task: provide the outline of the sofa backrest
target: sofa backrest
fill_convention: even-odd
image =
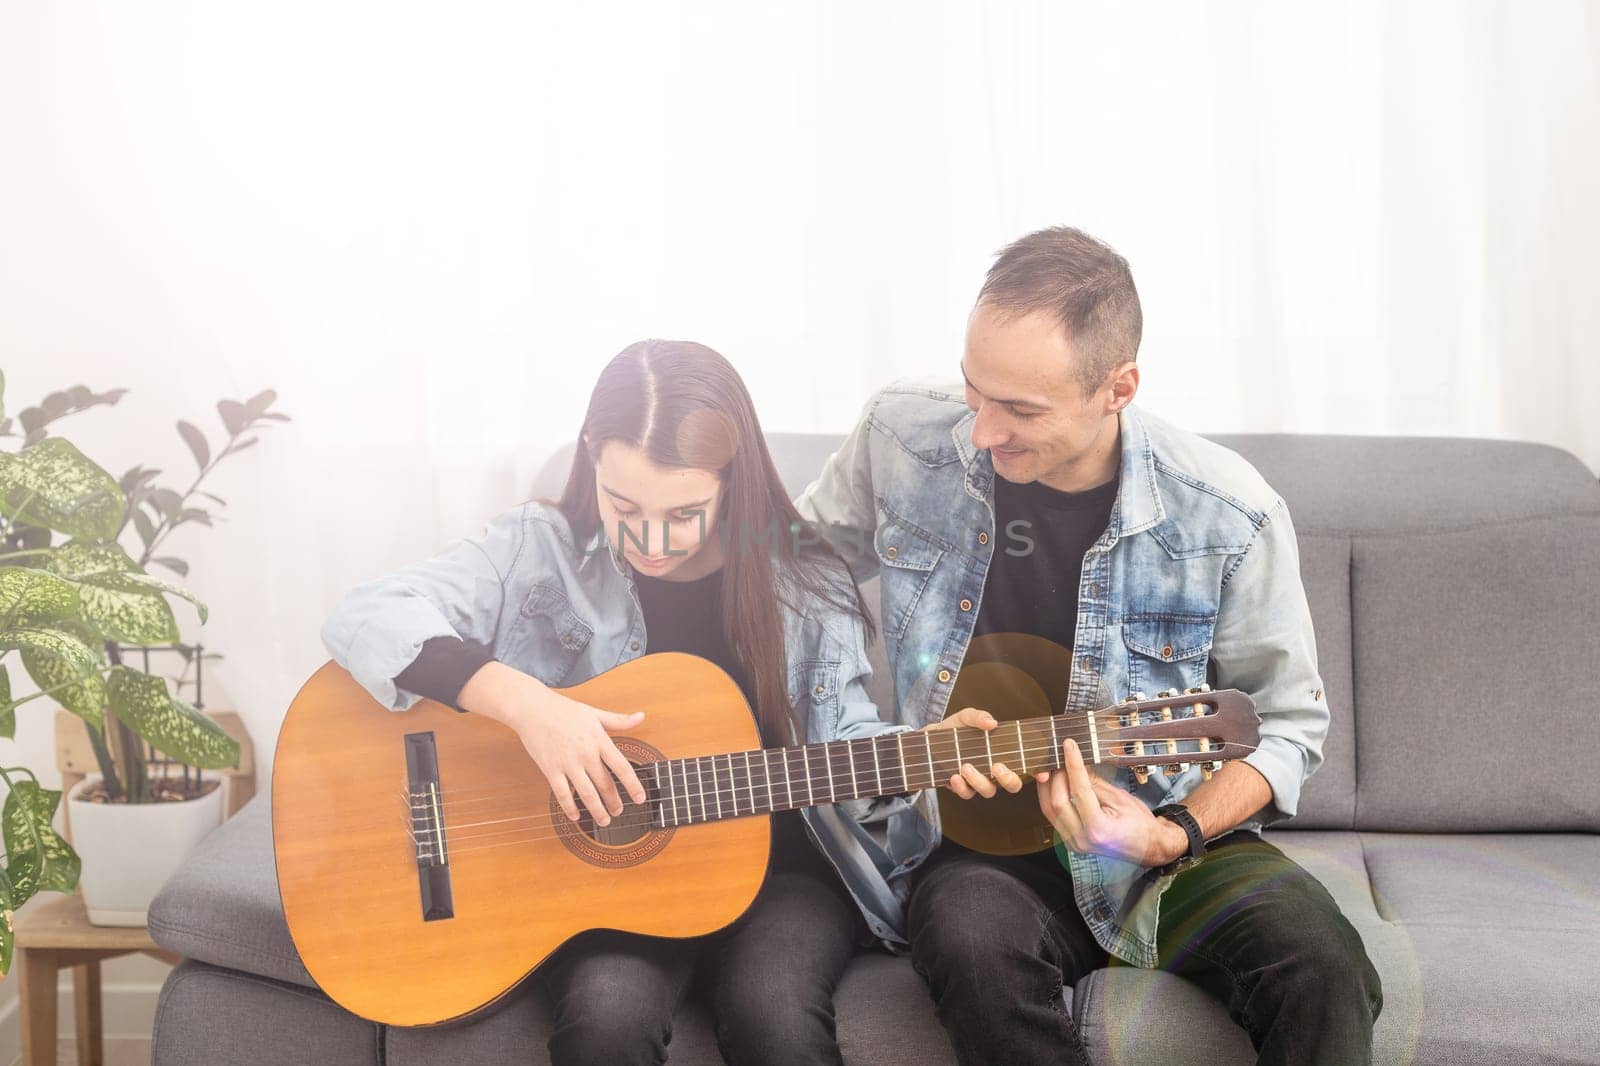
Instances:
[[[1251,461],[1288,503],[1299,540],[1302,572],[1317,635],[1320,668],[1333,718],[1321,768],[1307,783],[1294,827],[1423,831],[1600,830],[1600,776],[1581,768],[1600,747],[1600,691],[1589,684],[1587,642],[1600,636],[1600,483],[1576,456],[1548,446],[1472,439],[1287,435],[1227,435],[1214,438]],[[804,490],[842,438],[838,435],[772,433],[767,437],[776,466],[792,497]],[[539,474],[534,495],[558,495],[572,456],[570,444],[554,454]],[[881,708],[890,706],[892,687],[880,642],[870,649],[876,672],[869,689]],[[876,581],[863,588],[868,603],[877,606]]]

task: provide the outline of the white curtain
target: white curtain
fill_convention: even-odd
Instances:
[[[993,251],[1043,224],[1074,223],[1110,241],[1131,259],[1146,309],[1144,404],[1198,430],[1461,434],[1548,441],[1600,467],[1597,258],[1600,241],[1600,6],[1578,2],[1036,3],[259,4],[0,2],[0,352],[9,411],[75,382],[133,389],[121,403],[61,426],[109,469],[158,464],[186,482],[193,466],[171,425],[180,416],[214,425],[210,402],[274,386],[294,420],[220,472],[212,488],[231,502],[225,525],[181,531],[171,544],[214,611],[203,638],[224,655],[210,702],[245,714],[266,776],[278,722],[297,685],[323,658],[316,631],[335,597],[354,582],[427,553],[519,499],[547,451],[573,434],[595,372],[621,346],[644,335],[690,337],[718,347],[742,369],[768,430],[844,431],[873,387],[901,375],[956,373],[965,313]],[[0,760],[52,764],[49,718],[31,703]]]

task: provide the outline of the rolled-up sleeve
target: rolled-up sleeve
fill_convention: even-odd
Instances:
[[[1279,499],[1248,548],[1224,580],[1212,651],[1219,687],[1240,689],[1253,697],[1261,720],[1259,747],[1243,759],[1261,773],[1271,787],[1272,801],[1260,816],[1266,824],[1295,815],[1303,782],[1319,767],[1330,718],[1318,665],[1312,621],[1300,573],[1297,542],[1286,504]]]
[[[406,710],[421,697],[398,687],[394,681],[415,659],[430,638],[454,636],[493,649],[505,591],[505,582],[525,544],[524,511],[519,509],[495,517],[478,535],[454,542],[432,558],[357,585],[339,600],[320,633],[327,651],[378,701],[393,710]]]

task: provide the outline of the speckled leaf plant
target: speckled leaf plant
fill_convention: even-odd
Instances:
[[[187,421],[177,427],[199,470],[185,492],[158,484],[159,471],[134,466],[119,481],[47,427],[59,418],[120,400],[124,390],[95,393],[81,386],[53,393],[12,420],[4,414],[4,376],[0,373],[0,438],[21,438],[20,450],[0,450],[0,737],[13,737],[18,707],[46,695],[84,720],[111,800],[136,803],[152,800],[145,745],[192,768],[220,768],[237,764],[240,747],[218,725],[174,694],[166,678],[135,669],[121,660],[124,648],[177,643],[180,632],[168,597],[187,599],[204,623],[207,609],[190,591],[145,572],[152,562],[183,576],[188,565],[177,557],[156,555],[168,534],[186,523],[211,524],[211,506],[226,502],[198,487],[221,460],[256,443],[255,432],[288,416],[269,410],[276,396],[269,390],[243,402],[224,400],[217,405],[228,439],[214,454],[202,430]],[[0,974],[11,966],[13,910],[39,891],[70,891],[79,879],[80,859],[51,825],[62,793],[44,788],[26,766],[0,767],[8,792],[0,815],[6,859],[0,870]],[[10,670],[12,652],[38,691],[14,698]],[[142,549],[136,559],[118,541],[131,524]]]

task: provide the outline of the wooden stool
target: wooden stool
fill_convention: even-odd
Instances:
[[[157,946],[145,927],[96,926],[89,922],[82,896],[46,893],[44,899],[16,916],[14,968],[18,978],[21,1010],[23,1066],[55,1066],[57,1059],[57,990],[60,969],[72,968],[79,1061],[82,1066],[101,1066],[103,1060],[100,961],[139,952],[175,965],[182,957]],[[61,772],[63,796],[89,771],[97,768],[83,721],[66,710],[57,710],[57,765]],[[253,748],[241,721],[233,711],[208,712],[241,746],[239,768],[223,770],[224,819],[233,815],[254,792]],[[64,810],[65,834],[70,841],[70,823]]]
[[[111,927],[90,925],[81,895],[56,895],[20,916],[15,935],[15,963],[20,983],[23,1066],[55,1066],[57,1059],[57,987],[59,970],[72,967],[79,1063],[83,1066],[100,1066],[103,1062],[100,961],[139,951],[175,965],[182,957],[158,947],[144,927]]]

